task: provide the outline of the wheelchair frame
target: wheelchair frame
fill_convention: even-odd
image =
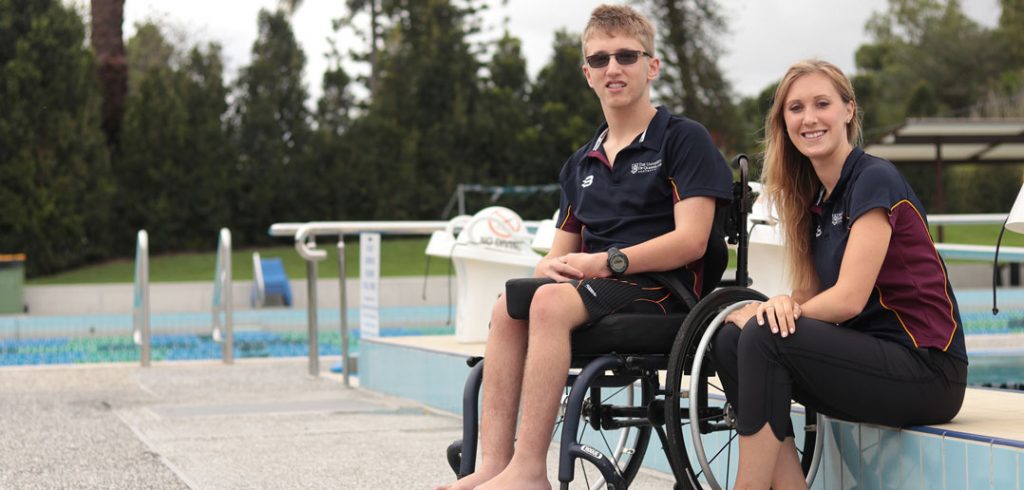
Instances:
[[[701,479],[712,488],[721,488],[714,472],[715,459],[723,452],[731,455],[731,445],[736,436],[733,413],[720,387],[713,385],[714,371],[710,364],[704,362],[711,338],[728,312],[750,301],[766,299],[763,295],[748,288],[747,253],[748,243],[747,217],[752,205],[748,183],[748,157],[741,154],[732,161],[739,168],[740,180],[733,184],[733,201],[725,216],[725,240],[737,247],[737,265],[734,280],[721,280],[716,290],[696,303],[676,286],[665,284],[675,293],[687,298],[691,308],[674,332],[670,351],[651,354],[609,353],[572,357],[571,367],[580,371],[567,377],[568,396],[563,396],[558,474],[562,489],[568,489],[575,478],[575,460],[585,461],[598,469],[602,477],[587,488],[626,489],[640,469],[653,431],[657,434],[666,452],[678,488],[704,488]],[[483,358],[475,357],[467,361],[472,368],[465,384],[463,399],[463,437],[448,447],[448,462],[459,479],[471,474],[475,470],[479,416],[479,396],[483,375]],[[801,461],[809,485],[813,480],[820,455],[822,418],[808,409],[805,416]],[[615,449],[601,433],[610,455],[582,442],[583,433],[588,427],[597,431],[620,430]],[[702,438],[720,437],[723,431],[728,443],[712,458],[708,459]],[[606,404],[602,397],[602,388],[618,388],[617,393],[625,391],[628,405]],[[699,466],[691,464],[690,452],[695,455]],[[634,403],[636,387],[640,390],[639,403]],[[630,314],[615,314],[605,318],[626,317]],[[633,315],[637,317],[650,316],[665,320],[661,315]],[[664,387],[659,374],[667,373]],[[598,329],[603,320],[589,330]]]

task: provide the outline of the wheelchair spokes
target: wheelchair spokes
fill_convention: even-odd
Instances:
[[[639,454],[637,446],[646,443],[647,438],[636,428],[636,424],[630,422],[620,423],[615,414],[632,409],[636,398],[636,383],[630,383],[620,387],[604,396],[600,389],[591,389],[589,395],[584,398],[580,413],[580,419],[575,441],[587,445],[585,451],[598,451],[612,463],[613,470],[618,477],[626,481],[630,481],[640,463],[635,457]],[[598,467],[583,458],[578,458],[578,467],[583,479],[576,480],[587,489],[596,490],[605,488],[605,479]],[[559,438],[566,424],[565,415],[571,411],[567,406],[569,389],[567,388],[553,434],[553,438]]]

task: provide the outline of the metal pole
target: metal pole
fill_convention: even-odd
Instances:
[[[341,344],[341,362],[344,384],[348,388],[350,385],[350,369],[351,365],[349,353],[347,310],[347,299],[346,282],[347,282],[344,234],[339,234],[337,246],[339,268],[340,302],[340,322]]]
[[[137,232],[137,244],[135,270],[135,279],[133,297],[133,324],[132,335],[134,343],[140,346],[140,363],[142,367],[149,367],[151,358],[151,336],[149,320],[150,311],[149,302],[148,234],[144,229]]]
[[[458,184],[457,188],[458,198],[458,212],[460,216],[466,214],[465,197],[465,192],[463,184]]]
[[[317,309],[317,282],[318,278],[317,267],[317,262],[314,260],[307,260],[308,323],[308,336],[309,374],[312,376],[319,376],[318,330]],[[307,242],[310,248],[315,248],[315,238],[310,236]]]
[[[148,234],[143,230],[145,245],[143,252],[143,259],[141,263],[142,275],[142,312],[143,318],[141,328],[142,351],[141,352],[141,363],[142,367],[149,367],[151,362],[151,335],[150,312],[149,267],[148,240]]]
[[[232,251],[232,247],[230,231],[225,228],[222,232],[225,243],[223,254],[224,258],[223,266],[225,271],[225,280],[223,286],[223,296],[225,316],[225,327],[226,331],[222,348],[222,354],[223,362],[229,365],[233,364],[233,298]]]

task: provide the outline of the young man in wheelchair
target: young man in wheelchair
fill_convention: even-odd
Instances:
[[[444,488],[454,489],[548,488],[546,456],[571,356],[570,332],[614,312],[634,311],[666,314],[684,309],[685,303],[647,273],[670,273],[699,298],[703,273],[702,262],[717,206],[732,198],[732,175],[705,128],[695,121],[672,115],[664,107],[654,107],[650,100],[650,83],[659,75],[660,61],[655,54],[653,25],[644,17],[627,6],[601,6],[593,11],[582,37],[583,74],[600,101],[606,121],[591,140],[568,159],[560,172],[561,198],[558,228],[550,253],[536,266],[535,276],[549,282],[538,287],[530,304],[528,321],[511,318],[504,295],[494,306],[485,354],[480,442],[483,460],[474,473]],[[521,415],[517,436],[517,415]]]

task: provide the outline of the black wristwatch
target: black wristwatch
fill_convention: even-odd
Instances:
[[[629,265],[628,257],[621,251],[618,248],[612,247],[607,250],[607,264],[612,273],[617,276],[625,273]]]

